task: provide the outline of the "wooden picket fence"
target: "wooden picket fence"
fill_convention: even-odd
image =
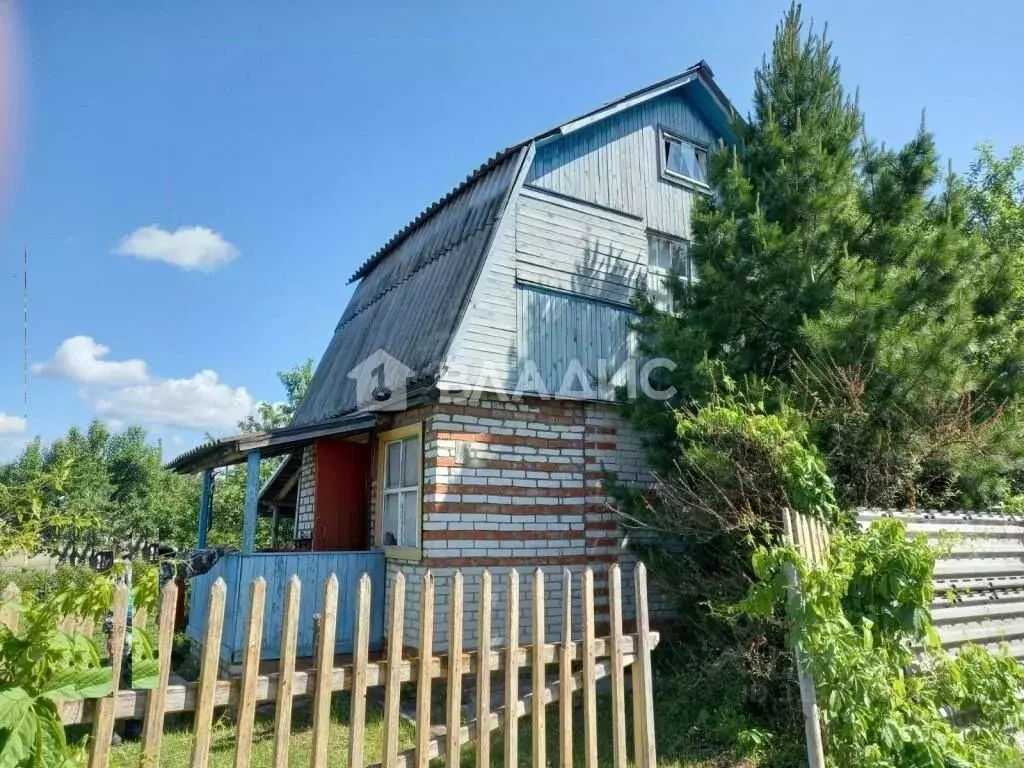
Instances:
[[[289,765],[292,705],[297,697],[311,697],[312,744],[310,768],[327,766],[331,695],[339,690],[351,692],[348,766],[365,766],[366,721],[368,689],[383,687],[383,747],[377,765],[393,768],[427,768],[429,761],[442,757],[449,768],[461,765],[463,745],[475,741],[474,761],[477,766],[491,766],[490,732],[503,730],[503,766],[518,767],[518,719],[531,715],[531,766],[547,766],[546,705],[558,702],[558,766],[568,768],[573,764],[573,693],[582,691],[582,733],[585,768],[598,766],[596,681],[610,676],[613,767],[655,768],[656,761],[651,654],[660,637],[649,629],[646,569],[639,563],[634,570],[636,633],[624,633],[622,575],[618,564],[608,569],[609,629],[607,636],[596,637],[593,571],[586,568],[580,579],[582,614],[581,642],[572,641],[573,576],[567,568],[562,575],[561,629],[556,643],[546,638],[544,573],[538,568],[532,576],[532,642],[521,645],[519,574],[510,570],[504,599],[507,646],[492,648],[492,578],[485,570],[478,595],[478,646],[489,652],[465,652],[462,647],[464,600],[463,575],[456,571],[450,579],[448,654],[433,655],[435,577],[428,571],[423,578],[419,611],[419,651],[415,657],[403,658],[406,577],[399,572],[390,583],[386,659],[370,661],[371,579],[364,574],[357,589],[355,645],[352,664],[333,665],[339,594],[338,580],[333,574],[323,583],[324,599],[313,669],[295,669],[301,585],[296,575],[287,583],[279,672],[259,674],[266,586],[262,577],[251,583],[245,650],[240,676],[222,679],[219,655],[227,589],[221,578],[212,584],[198,682],[172,685],[170,679],[176,585],[169,581],[161,591],[157,633],[159,672],[154,690],[119,690],[101,699],[61,703],[60,712],[65,724],[93,723],[89,768],[108,767],[115,719],[143,719],[140,766],[159,765],[166,714],[193,712],[192,767],[209,766],[215,708],[230,707],[236,724],[235,766],[247,766],[251,759],[256,706],[275,702],[274,767]],[[416,683],[415,747],[399,752],[400,695],[402,683]],[[123,648],[127,607],[127,590],[115,589],[113,649]],[[431,724],[431,688],[435,679],[445,682],[444,724]],[[476,703],[473,720],[463,724],[463,677],[475,675]],[[631,666],[633,754],[628,755],[626,668]],[[503,674],[504,704],[492,711],[492,674]],[[531,693],[519,696],[520,672],[531,676]],[[112,652],[113,680],[119,680],[121,653]],[[549,685],[546,671],[557,664],[557,680]]]
[[[784,534],[788,543],[792,545],[808,565],[819,568],[825,565],[830,538],[828,529],[824,522],[789,509],[783,509]],[[824,748],[820,723],[820,716],[814,679],[805,670],[805,664],[802,652],[798,647],[796,653],[797,673],[805,725],[805,736],[809,768],[825,768]],[[787,566],[786,576],[790,586],[789,599],[792,603],[801,600],[798,577],[791,566]]]

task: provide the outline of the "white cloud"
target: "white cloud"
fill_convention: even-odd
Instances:
[[[61,343],[50,361],[35,364],[32,369],[34,373],[70,379],[80,383],[113,386],[143,383],[149,380],[145,362],[138,359],[119,361],[102,360],[111,352],[109,348],[98,343],[89,336],[74,336]]]
[[[217,232],[207,227],[199,226],[181,227],[171,232],[157,225],[142,226],[123,238],[114,252],[121,255],[126,255],[145,260],[162,261],[189,270],[209,271],[224,265],[238,256],[238,249]]]
[[[214,371],[205,370],[188,379],[166,379],[115,390],[104,394],[96,402],[96,410],[105,416],[131,421],[158,423],[181,428],[220,430],[233,428],[252,411],[254,400],[244,387],[233,388],[222,382]]]
[[[27,427],[27,424],[24,418],[6,414],[0,410],[0,433],[23,433]]]

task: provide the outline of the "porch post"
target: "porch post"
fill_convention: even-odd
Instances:
[[[271,505],[272,513],[272,547],[277,549],[279,536],[279,505],[275,504]]]
[[[244,515],[242,537],[242,553],[254,553],[259,489],[260,485],[260,454],[259,450],[252,450],[247,457],[247,484]]]
[[[203,473],[201,489],[201,494],[197,541],[197,549],[202,550],[206,548],[207,544],[207,536],[210,525],[211,510],[212,504],[212,469],[206,469]]]

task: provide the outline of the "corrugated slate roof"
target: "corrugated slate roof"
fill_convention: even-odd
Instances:
[[[316,423],[352,411],[356,406],[356,385],[348,373],[380,349],[412,370],[412,382],[433,380],[436,376],[450,337],[454,332],[525,155],[525,146],[501,153],[471,175],[467,181],[422,214],[355,274],[362,278],[315,373],[307,393],[292,419],[292,427]]]

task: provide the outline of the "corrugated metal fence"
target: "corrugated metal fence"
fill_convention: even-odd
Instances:
[[[944,646],[952,651],[967,642],[994,648],[1005,642],[1015,658],[1024,659],[1024,518],[983,512],[920,510],[915,511],[860,509],[857,520],[863,528],[880,519],[894,518],[904,522],[910,535],[925,534],[933,545],[939,543],[943,531],[953,535],[950,554],[936,563],[933,621]]]

